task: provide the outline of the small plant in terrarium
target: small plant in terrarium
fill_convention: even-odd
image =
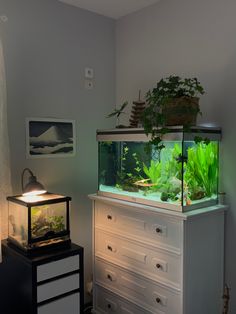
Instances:
[[[65,230],[64,217],[59,215],[49,215],[47,206],[42,206],[39,208],[36,207],[32,208],[32,236],[35,238],[45,236],[49,236],[62,231]]]

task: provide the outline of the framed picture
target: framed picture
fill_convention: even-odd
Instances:
[[[75,121],[73,120],[52,119],[48,118],[26,118],[26,155],[28,158],[51,157],[66,157],[75,156],[76,149],[75,132]]]

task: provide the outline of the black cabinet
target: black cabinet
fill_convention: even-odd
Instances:
[[[36,256],[26,256],[16,250],[7,244],[7,241],[3,240],[2,245],[3,262],[0,265],[0,314],[14,314],[18,313],[31,314],[81,314],[83,310],[84,289],[83,288],[83,248],[77,245],[73,244],[68,248],[57,249],[50,252],[46,252]]]

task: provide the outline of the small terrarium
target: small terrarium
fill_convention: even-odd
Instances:
[[[97,139],[99,143],[99,171],[98,194],[129,201],[180,211],[185,211],[216,204],[218,200],[219,149],[219,143],[221,136],[221,131],[219,128],[197,127],[192,127],[187,133],[182,126],[177,127],[170,127],[168,131],[162,138],[163,147],[161,150],[149,144],[149,137],[146,136],[143,129],[126,129],[104,130],[97,131]]]
[[[9,213],[8,230],[8,241],[27,252],[47,246],[55,246],[68,245],[70,242],[69,217],[69,203],[71,198],[56,194],[46,193],[46,194],[35,196],[7,196]]]

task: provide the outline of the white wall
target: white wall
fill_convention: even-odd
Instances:
[[[223,130],[221,180],[221,189],[227,191],[227,201],[230,205],[230,209],[227,214],[226,235],[226,281],[231,288],[230,313],[236,313],[236,252],[235,248],[236,230],[236,195],[235,191],[236,181],[236,169],[235,160],[236,148],[235,143],[236,121],[236,99],[235,95],[236,79],[236,43],[235,39],[236,29],[236,21],[235,17],[236,7],[236,0],[222,0],[162,0],[157,4],[123,18],[117,22],[116,36],[116,81],[117,105],[127,99],[131,103],[138,98],[138,90],[141,89],[144,96],[148,89],[152,89],[160,78],[174,74],[186,77],[197,77],[205,88],[206,94],[201,99],[201,109],[204,115],[198,122],[205,122],[210,121],[222,126]],[[128,116],[122,119],[124,124],[128,120]]]
[[[48,191],[64,194],[72,197],[71,220],[71,232],[72,240],[85,248],[85,282],[91,278],[91,223],[92,203],[86,196],[97,191],[97,154],[96,129],[114,126],[114,121],[104,118],[114,105],[115,94],[115,24],[113,20],[66,5],[54,0],[0,0],[0,15],[8,16],[8,23],[0,23],[6,64],[6,68],[8,99],[8,112],[11,152],[12,176],[14,188],[14,193],[21,193],[20,176],[23,168],[27,167],[31,168],[38,178],[47,187]],[[52,117],[76,120],[77,154],[72,158],[30,159],[25,158],[25,117]],[[90,91],[84,89],[84,69],[87,65],[94,68],[95,78],[94,89]]]

